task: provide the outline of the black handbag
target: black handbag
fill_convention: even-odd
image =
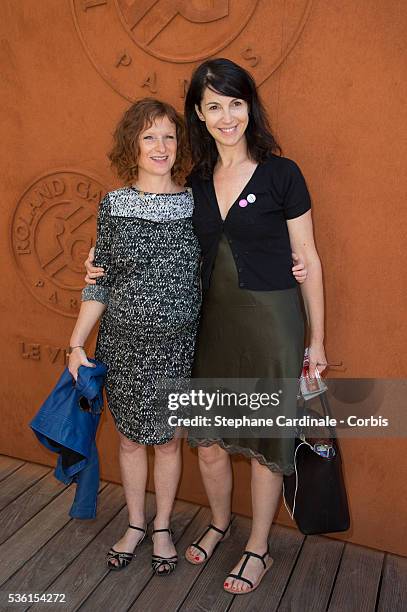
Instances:
[[[346,531],[350,525],[349,509],[343,476],[341,456],[337,438],[333,436],[333,431],[330,427],[330,438],[325,441],[332,447],[333,451],[324,456],[317,453],[314,445],[303,436],[295,439],[294,474],[283,477],[283,491],[284,501],[291,518],[295,521],[300,531],[306,535]],[[331,416],[326,393],[322,393],[319,397],[325,415]]]

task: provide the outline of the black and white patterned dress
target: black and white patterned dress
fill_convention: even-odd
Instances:
[[[131,440],[147,445],[167,443],[174,436],[174,429],[168,425],[168,414],[158,407],[157,382],[163,378],[189,378],[191,371],[201,300],[199,271],[200,249],[192,227],[193,198],[189,189],[177,194],[152,194],[141,192],[130,186],[108,193],[100,204],[95,255],[95,265],[105,268],[105,276],[97,280],[96,285],[86,287],[82,293],[82,300],[96,300],[107,305],[100,325],[95,356],[108,366],[106,385],[108,403],[118,430]]]

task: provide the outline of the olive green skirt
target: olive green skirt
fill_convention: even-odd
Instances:
[[[235,262],[226,237],[222,235],[211,279],[210,287],[204,296],[193,374],[194,378],[215,378],[298,379],[301,371],[304,348],[304,320],[298,288],[272,291],[257,291],[240,289]],[[189,436],[188,441],[191,446],[208,446],[215,443],[230,453],[237,453],[255,459],[273,471],[288,474],[293,473],[294,437],[270,437],[258,438],[248,437],[236,430],[233,438],[197,438]],[[296,397],[292,393],[279,407],[279,413],[289,417],[296,415]]]

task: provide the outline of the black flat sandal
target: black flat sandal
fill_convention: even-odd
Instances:
[[[209,525],[205,531],[196,542],[193,542],[188,548],[185,554],[186,560],[192,564],[197,565],[204,563],[212,556],[219,544],[225,540],[229,537],[228,531],[229,531],[231,527],[232,521],[228,525],[225,530],[222,530],[212,524]],[[209,531],[209,530],[213,530],[221,534],[222,538],[216,543],[210,556],[208,553],[204,548],[199,545],[202,540]],[[198,561],[189,556],[188,552],[191,547],[195,547],[204,555],[204,559]]]
[[[224,589],[225,591],[234,595],[241,595],[249,593],[256,589],[260,584],[264,576],[273,564],[273,559],[271,558],[269,550],[268,550],[262,555],[245,550],[242,555],[246,557],[239,570],[238,574],[232,573],[228,575],[224,584]],[[251,556],[252,557],[260,560],[263,566],[263,570],[255,583],[244,577],[243,574],[245,568]],[[250,588],[240,591],[230,588],[226,585],[228,579],[236,579],[244,582],[249,585]],[[266,563],[265,559],[268,556],[269,558]]]
[[[111,570],[117,571],[123,569],[128,566],[134,557],[136,556],[134,552],[133,553],[125,552],[118,552],[112,547],[107,554],[106,560],[107,564],[107,567]],[[128,528],[134,529],[143,532],[143,536],[137,543],[134,550],[140,545],[145,538],[147,532],[147,528],[142,528],[128,524]],[[112,562],[117,560],[118,564]]]
[[[155,574],[159,576],[162,575],[167,575],[174,571],[176,567],[178,560],[178,555],[166,558],[152,554],[152,568]],[[154,529],[152,532],[152,541],[154,533],[161,532],[168,532],[172,538],[173,533],[171,529]],[[164,569],[160,570],[160,567],[168,566]]]

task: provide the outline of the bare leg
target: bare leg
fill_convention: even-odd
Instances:
[[[251,533],[245,549],[258,554],[263,555],[268,549],[268,541],[269,533],[279,500],[282,489],[282,474],[273,472],[267,467],[259,463],[256,459],[252,459],[252,479],[251,484],[253,519]],[[248,579],[255,584],[264,569],[262,562],[255,558],[250,558],[243,572],[244,577]],[[243,581],[236,579],[227,579],[224,585],[238,591],[247,590],[250,586]],[[245,557],[244,556],[233,569],[231,573],[237,574]],[[265,562],[267,562],[269,557],[265,557]]]
[[[155,453],[154,476],[157,510],[154,522],[154,529],[166,529],[170,527],[170,519],[176,492],[180,477],[181,471],[181,444],[182,440],[175,436],[171,441],[166,444],[160,445],[155,445]],[[154,534],[154,554],[163,557],[167,558],[176,554],[176,550],[172,541],[170,534],[164,532]],[[169,567],[164,565],[160,571],[165,571]]]
[[[119,455],[121,474],[127,505],[130,524],[141,528],[145,528],[145,493],[147,478],[147,456],[146,447],[130,440],[119,432],[120,444]],[[113,547],[117,552],[132,552],[137,544],[143,536],[141,531],[131,529],[127,529],[124,535]],[[119,565],[118,560],[110,562]]]
[[[230,458],[227,452],[218,445],[214,444],[208,447],[198,447],[199,465],[204,485],[209,501],[212,513],[212,524],[222,530],[226,529],[230,521],[231,509],[232,477],[232,472]],[[206,550],[209,557],[218,541],[222,538],[221,534],[211,529],[200,542],[200,546]],[[204,560],[204,554],[192,545],[187,550],[187,556],[196,561]]]

